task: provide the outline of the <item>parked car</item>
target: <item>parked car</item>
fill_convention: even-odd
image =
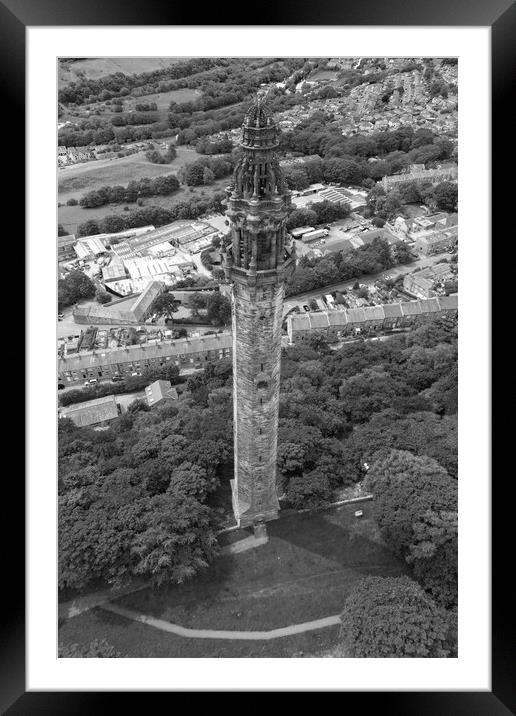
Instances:
[[[91,386],[96,384],[98,383],[98,379],[94,378],[87,380],[84,384],[85,387]]]
[[[114,376],[111,378],[111,382],[115,383],[123,380],[123,377],[121,376]]]

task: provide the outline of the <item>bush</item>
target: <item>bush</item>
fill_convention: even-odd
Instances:
[[[428,597],[417,583],[404,575],[403,577],[366,577],[355,586],[346,601],[341,618],[341,634],[347,652],[350,657],[374,658],[430,658],[450,656],[450,627],[444,612]]]
[[[73,198],[68,199],[66,203],[68,207],[69,206],[74,206],[78,204],[78,200],[72,197]]]

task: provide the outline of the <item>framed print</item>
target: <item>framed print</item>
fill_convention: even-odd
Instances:
[[[350,10],[330,6],[316,12],[264,7],[258,22],[224,24],[209,8],[202,24],[191,24],[191,12],[109,3],[94,12],[77,2],[53,8],[6,1],[0,8],[3,35],[1,68],[11,110],[20,115],[26,98],[27,351],[26,614],[21,611],[21,556],[12,551],[13,601],[3,641],[4,707],[7,713],[96,712],[127,692],[248,692],[345,692],[345,698],[382,699],[395,713],[508,713],[515,706],[511,689],[507,599],[501,562],[505,505],[490,481],[490,224],[507,186],[491,194],[490,132],[495,146],[504,140],[500,117],[513,63],[514,8],[501,2],[465,8],[363,4]]]

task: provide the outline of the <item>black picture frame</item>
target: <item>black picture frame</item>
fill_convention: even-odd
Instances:
[[[234,14],[227,13],[227,8],[212,4],[201,10],[203,22],[199,24],[199,9],[156,0],[141,3],[134,0],[105,0],[101,3],[75,0],[0,0],[0,85],[9,115],[19,117],[25,112],[25,31],[28,26],[132,25],[139,26],[175,25],[201,25],[206,26],[249,25],[490,26],[492,34],[492,94],[493,108],[492,131],[493,169],[492,216],[499,216],[511,203],[509,199],[510,186],[499,181],[499,171],[514,150],[503,141],[507,133],[508,103],[515,73],[516,6],[509,0],[473,0],[453,2],[416,0],[392,0],[381,3],[375,0],[347,3],[331,0],[321,6],[298,0],[285,0],[281,3],[246,3]],[[513,599],[506,576],[506,545],[511,543],[509,532],[511,503],[502,494],[503,486],[493,481],[492,605],[492,691],[442,692],[348,692],[338,694],[348,709],[355,700],[357,709],[369,708],[398,715],[413,714],[437,716],[504,716],[515,712],[514,669],[514,634],[512,630]],[[24,505],[24,481],[10,479],[4,503],[17,518],[4,541],[4,574],[10,576],[2,591],[7,602],[2,611],[0,650],[0,710],[13,716],[29,714],[97,714],[119,708],[123,693],[67,692],[26,692],[25,682]],[[4,157],[11,166],[23,167],[24,148],[18,143],[5,142]],[[128,693],[131,707],[149,709],[149,699],[163,694],[150,693]],[[19,191],[9,199],[19,218],[26,214]],[[260,693],[256,705],[262,702]]]

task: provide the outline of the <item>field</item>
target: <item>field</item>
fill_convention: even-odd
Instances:
[[[268,525],[269,543],[240,554],[220,556],[209,569],[186,584],[159,589],[148,589],[117,599],[121,606],[179,624],[184,627],[235,630],[267,630],[305,622],[340,613],[347,595],[355,582],[365,575],[400,575],[406,569],[384,546],[370,517],[371,503],[359,503],[365,515],[359,519],[354,517],[355,505],[349,505],[315,513],[286,515]],[[318,651],[333,647],[338,641],[338,627],[329,627],[312,632],[266,641],[201,640],[181,637],[119,617],[98,608],[61,624],[59,640],[64,643],[87,643],[101,634],[125,656],[201,657],[286,657],[304,654],[316,655]]]
[[[63,225],[64,229],[69,233],[76,233],[78,225],[90,219],[99,220],[109,215],[125,215],[124,207],[127,206],[131,209],[141,208],[135,203],[130,204],[111,204],[96,208],[85,209],[78,205],[74,206],[68,206],[64,205],[58,208],[58,223]],[[169,196],[161,196],[144,198],[142,206],[163,206],[169,208],[180,202],[189,200],[195,197],[200,198],[211,198],[214,193],[222,191],[230,183],[230,177],[223,178],[208,186],[187,187],[182,184],[178,191]],[[168,167],[168,171],[163,171],[155,173],[145,173],[131,174],[131,177],[139,178],[141,176],[156,176],[166,174],[175,173],[175,161],[169,165],[155,165],[143,160],[146,167],[151,167],[164,169]],[[87,190],[77,192],[71,193],[66,197],[74,196],[78,198]],[[119,179],[111,183],[127,184],[130,179]],[[102,184],[111,182],[102,182]]]
[[[121,158],[95,160],[58,169],[58,201],[63,202],[72,197],[78,198],[85,192],[97,189],[101,186],[118,184],[125,185],[131,181],[145,176],[154,177],[177,172],[183,165],[198,160],[199,156],[194,150],[187,147],[177,146],[177,157],[169,164],[153,164],[147,160],[143,151]]]
[[[336,80],[338,76],[338,72],[331,70],[318,70],[307,78],[310,80]]]
[[[166,67],[192,58],[184,57],[169,58],[153,57],[106,57],[104,58],[89,58],[70,63],[63,61],[59,62],[58,76],[59,86],[65,86],[80,79],[79,72],[89,79],[95,79],[119,72],[126,74],[149,72]]]
[[[198,99],[202,94],[201,90],[195,89],[184,88],[167,92],[151,94],[140,97],[127,97],[124,101],[124,112],[134,108],[136,104],[156,102],[158,112],[168,112],[169,106],[172,101],[177,103],[192,102]],[[165,119],[166,115],[160,118]]]
[[[156,121],[166,121],[168,117],[169,107],[172,101],[179,103],[197,100],[202,94],[201,90],[184,88],[167,92],[150,94],[136,97],[128,96],[124,98],[123,111],[125,113],[136,111],[136,105],[152,102],[156,102],[157,110],[152,110],[157,112]],[[59,119],[63,122],[68,121],[75,123],[94,115],[99,112],[98,116],[102,119],[109,121],[114,117],[113,105],[102,102],[95,102],[90,104],[83,104],[79,108],[72,110],[65,108]]]

